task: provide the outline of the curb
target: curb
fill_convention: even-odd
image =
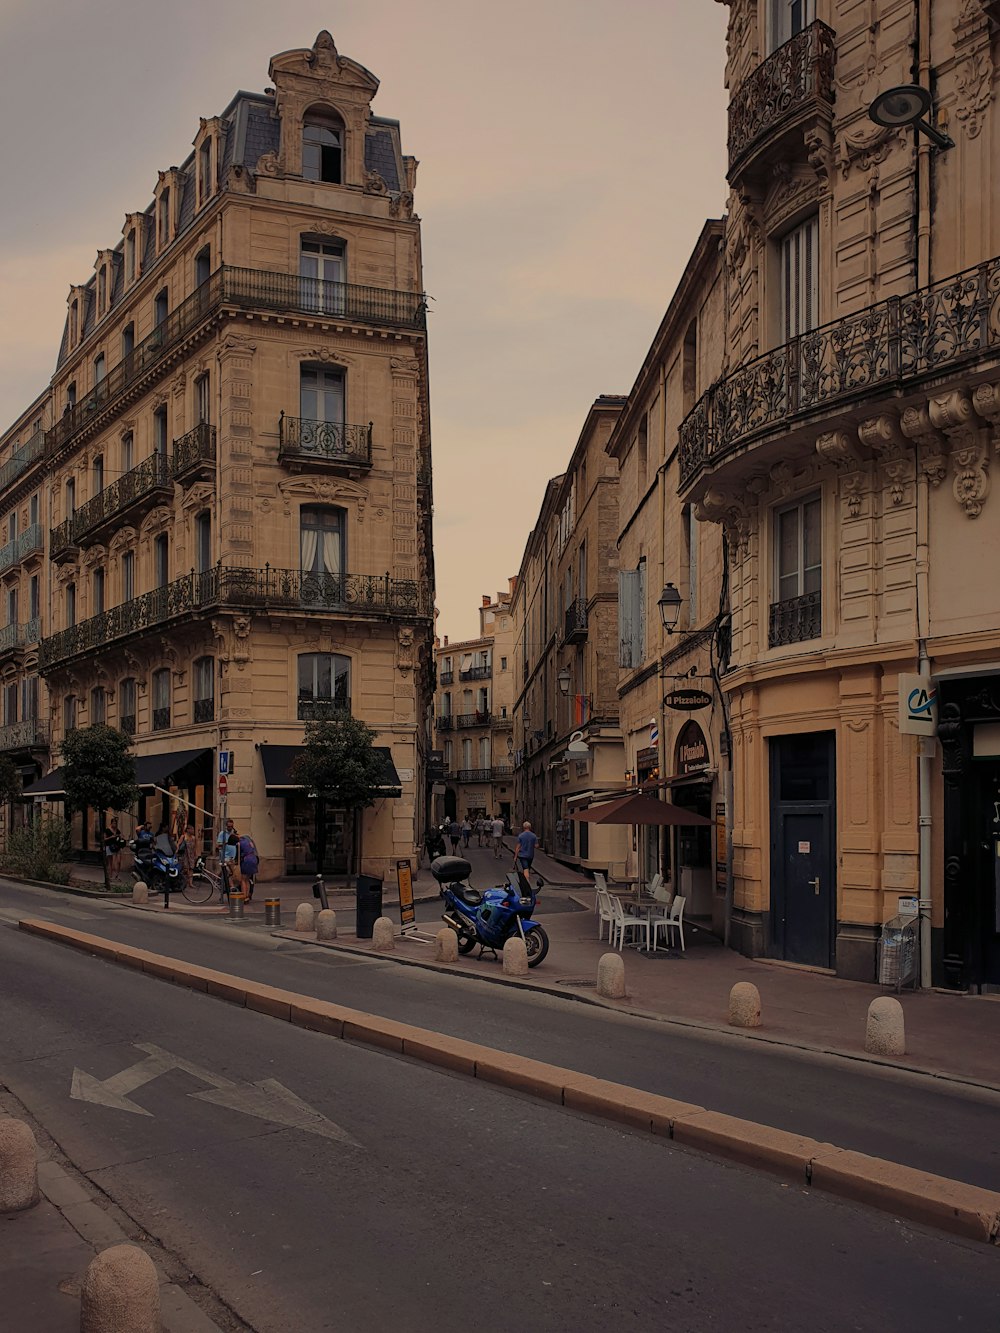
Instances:
[[[619,1124],[642,1130],[747,1166],[758,1168],[916,1222],[984,1243],[995,1244],[1000,1236],[1000,1193],[939,1176],[728,1115],[531,1059],[191,964],[47,922],[25,919],[17,924],[26,933],[58,942],[310,1030],[376,1047]]]
[[[55,883],[30,879],[4,871],[0,871],[0,880],[7,880],[14,884],[23,885],[31,887],[41,887],[53,891],[107,901],[118,901],[123,902],[130,901],[130,892],[114,893],[109,893],[103,890],[88,889],[77,885]]]

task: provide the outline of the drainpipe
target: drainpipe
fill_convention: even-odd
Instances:
[[[916,254],[916,285],[919,289],[930,283],[931,239],[931,161],[932,146],[929,139],[914,128],[913,132],[916,146],[916,193],[917,215]],[[916,29],[915,48],[916,82],[922,87],[930,89],[931,78],[930,43],[930,0],[916,0]]]

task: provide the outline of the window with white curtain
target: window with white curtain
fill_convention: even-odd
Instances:
[[[779,243],[780,265],[781,324],[779,342],[784,343],[818,326],[818,299],[819,277],[818,248],[818,217],[814,214],[785,235]]]
[[[340,576],[344,571],[344,552],[345,518],[343,511],[335,508],[305,507],[301,510],[300,525],[300,561],[302,574]]]

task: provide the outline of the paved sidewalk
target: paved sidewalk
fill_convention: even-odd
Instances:
[[[0,1327],[34,1333],[78,1333],[80,1320],[79,1303],[80,1282],[94,1252],[47,1199],[43,1198],[37,1206],[24,1212],[0,1215]]]

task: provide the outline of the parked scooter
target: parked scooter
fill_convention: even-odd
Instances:
[[[151,842],[133,840],[128,844],[134,855],[132,874],[138,880],[144,881],[152,893],[163,893],[168,887],[170,892],[179,892],[181,883],[179,862],[175,856],[161,851]]]
[[[448,907],[442,918],[457,934],[459,952],[466,955],[479,944],[481,957],[483,950],[500,951],[508,938],[519,936],[524,940],[529,967],[537,966],[546,956],[550,944],[544,928],[530,917],[537,904],[537,892],[527,875],[510,872],[506,886],[488,889],[480,893],[465,883],[472,870],[471,864],[464,858],[445,856],[433,860],[430,871],[442,887],[442,895]]]

